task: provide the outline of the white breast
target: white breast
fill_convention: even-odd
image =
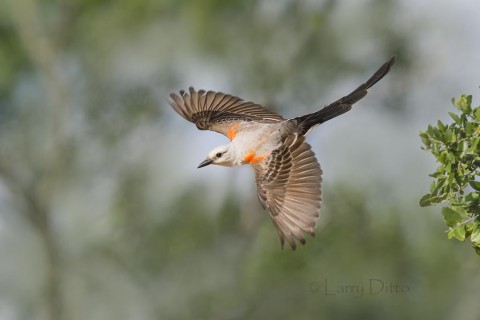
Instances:
[[[279,124],[268,124],[248,123],[239,127],[238,133],[234,140],[232,141],[243,156],[244,155],[249,152],[254,152],[258,155],[269,153],[276,149],[281,144],[280,128]]]

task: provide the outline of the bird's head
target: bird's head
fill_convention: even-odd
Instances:
[[[236,157],[235,153],[231,144],[227,144],[214,149],[208,154],[206,158],[198,167],[199,168],[212,164],[226,166],[233,166],[237,164]]]

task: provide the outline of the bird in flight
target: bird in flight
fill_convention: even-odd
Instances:
[[[172,93],[169,102],[175,111],[187,120],[194,123],[201,130],[211,130],[227,136],[230,140],[228,144],[220,146],[212,150],[198,168],[212,164],[231,167],[249,164],[254,168],[258,197],[262,206],[269,211],[272,222],[279,236],[282,249],[286,240],[294,251],[298,242],[305,244],[304,232],[314,237],[322,199],[321,189],[322,171],[311,147],[305,140],[306,134],[314,127],[351,110],[353,104],[366,96],[367,90],[384,77],[396,60],[393,56],[389,61],[385,62],[368,80],[352,92],[316,112],[294,118],[287,119],[255,103],[245,101],[235,96],[218,92],[199,90],[190,87],[188,92],[181,90],[179,96]]]

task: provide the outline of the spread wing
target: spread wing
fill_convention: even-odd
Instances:
[[[300,124],[300,133],[305,134],[313,127],[336,117],[351,110],[353,104],[354,104],[366,96],[369,88],[370,88],[379,81],[387,74],[388,74],[392,66],[395,62],[395,55],[390,60],[386,62],[364,83],[349,94],[341,98],[320,110],[314,113],[302,116],[292,119],[293,120]]]
[[[303,135],[293,134],[286,137],[282,145],[263,161],[253,166],[256,174],[256,178],[258,197],[263,207],[269,210],[271,218],[280,238],[282,248],[286,239],[292,249],[296,250],[296,240],[305,245],[304,231],[314,237],[316,224],[319,218],[319,212],[321,204],[321,178],[322,170],[309,144],[305,143]]]
[[[198,129],[203,130],[210,130],[218,132],[228,136],[229,129],[235,124],[240,121],[252,121],[264,123],[274,123],[284,121],[283,117],[259,105],[252,102],[247,102],[237,97],[219,92],[207,91],[202,90],[196,91],[191,86],[188,92],[180,91],[180,97],[172,93],[171,96],[170,104],[176,112],[189,121],[195,123]]]

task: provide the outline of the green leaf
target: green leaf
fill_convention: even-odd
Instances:
[[[466,122],[465,125],[465,133],[469,136],[471,136],[473,133],[475,129],[475,126],[470,122]]]
[[[463,158],[465,155],[468,149],[468,141],[465,140],[463,141],[457,145],[457,151],[460,152],[459,158]]]
[[[472,205],[475,205],[480,199],[480,193],[474,191],[467,194],[464,198],[467,203],[472,203]]]
[[[430,143],[430,138],[426,132],[422,131],[421,131],[419,135],[424,145],[428,147],[429,146],[431,142]]]
[[[445,182],[447,181],[447,177],[445,177],[445,169],[443,165],[442,165],[437,168],[436,172],[429,174],[430,177],[437,178],[437,180],[444,180]],[[430,190],[432,191],[435,189],[433,188]],[[434,185],[433,187],[435,187]]]
[[[448,229],[447,237],[448,239],[452,239],[455,234],[455,230],[454,229],[450,229],[449,231]]]
[[[466,232],[466,237],[469,237],[474,230],[476,230],[476,228],[474,224],[475,223],[470,222],[465,224],[464,224]]]
[[[480,182],[478,181],[469,181],[469,184],[474,190],[479,191],[480,191]]]
[[[447,128],[446,127],[439,119],[437,122],[437,125],[440,131],[443,131]]]
[[[465,234],[466,234],[464,226],[459,226],[454,228],[454,235],[458,240],[463,241],[465,240]]]
[[[440,178],[431,192],[432,195],[437,196],[442,193],[440,192],[447,182],[447,181],[446,177],[442,177],[444,178]]]
[[[433,194],[426,194],[420,199],[419,203],[421,207],[431,206],[431,205],[440,203],[446,200],[447,194],[443,194],[436,196],[431,195]]]
[[[472,232],[470,237],[472,242],[475,242],[480,244],[480,227],[478,227]]]
[[[459,116],[452,112],[448,112],[449,114],[456,123],[460,125],[462,121],[461,120]]]
[[[473,243],[473,246],[478,256],[479,254],[480,256],[480,243]]]
[[[428,131],[429,135],[432,137],[437,140],[442,141],[443,137],[440,131],[437,127],[429,126]]]
[[[470,151],[473,153],[477,153],[478,150],[477,149],[480,143],[480,137],[476,137],[471,140],[471,146],[469,150]]]
[[[453,228],[450,228],[447,235],[448,239],[450,239],[454,237],[459,240],[464,242],[466,234],[465,229],[463,225]]]
[[[443,165],[439,165],[436,170],[437,172],[443,174],[445,173],[445,169]]]
[[[462,95],[455,103],[455,104],[463,113],[467,114],[471,113],[472,110],[471,109],[472,96],[470,95]]]
[[[445,134],[445,141],[451,143],[456,142],[456,136],[455,136],[450,128],[447,128],[445,131],[444,136]]]
[[[453,238],[455,234],[455,230],[453,229],[454,228],[450,229],[447,235],[448,239],[449,239]]]
[[[430,194],[426,194],[420,199],[419,203],[421,207],[424,207],[432,205],[432,195]]]
[[[431,137],[433,137],[434,133],[433,127],[432,125],[428,125],[427,130],[428,135]]]
[[[456,159],[454,154],[452,152],[448,152],[447,157],[447,159],[450,161],[448,162],[455,163]]]
[[[453,227],[455,226],[462,221],[462,216],[456,211],[448,207],[444,207],[441,211],[445,221],[448,226]]]
[[[475,119],[478,121],[480,121],[480,107],[476,107],[478,108],[475,108],[474,113],[473,111]]]
[[[470,218],[470,217],[466,210],[465,206],[461,205],[463,206],[452,206],[451,208],[459,214],[460,214],[462,220],[466,220],[466,219]]]
[[[437,143],[433,143],[431,147],[432,153],[434,156],[438,156],[440,148],[438,144]]]

